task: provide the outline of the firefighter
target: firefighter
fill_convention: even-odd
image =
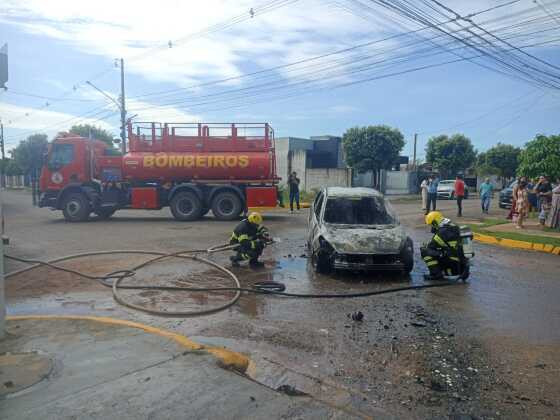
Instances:
[[[257,260],[262,253],[267,242],[270,241],[268,230],[262,224],[263,219],[260,213],[256,212],[251,212],[247,218],[242,220],[236,227],[233,232],[230,240],[230,244],[240,244],[234,249],[237,251],[236,255],[230,257],[231,262],[233,267],[238,267],[240,261],[249,260],[250,267],[261,267],[265,264]]]
[[[434,235],[428,244],[421,247],[421,255],[429,270],[430,274],[428,278],[432,280],[440,280],[444,278],[444,275],[454,275],[459,274],[461,261],[460,248],[461,241],[460,228],[448,219],[443,217],[442,213],[438,211],[431,211],[425,217],[425,223],[431,226]]]

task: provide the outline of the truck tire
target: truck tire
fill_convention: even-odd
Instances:
[[[215,217],[220,220],[233,220],[238,219],[243,209],[243,205],[238,195],[233,192],[229,191],[219,192],[213,199],[212,202],[212,211]]]
[[[91,210],[90,204],[84,194],[80,193],[70,193],[64,197],[63,202],[62,209],[65,220],[69,222],[79,222],[86,221],[89,217]]]
[[[186,191],[177,193],[172,199],[170,205],[171,212],[176,219],[182,221],[191,221],[200,219],[203,208],[201,201],[195,193]]]

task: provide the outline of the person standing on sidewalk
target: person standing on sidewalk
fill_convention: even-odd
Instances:
[[[528,216],[528,206],[529,208],[528,195],[527,184],[526,179],[519,182],[518,187],[516,191],[516,200],[517,220],[513,220],[516,222],[516,228],[519,229],[523,228],[523,223],[524,219]]]
[[[493,186],[490,182],[490,178],[486,178],[484,182],[481,185],[479,189],[482,211],[484,214],[488,214],[490,206],[493,193]]]
[[[294,170],[290,175],[288,179],[289,191],[290,209],[292,214],[294,211],[294,207],[293,205],[295,200],[297,207],[298,213],[300,209],[299,188],[300,180],[297,176],[297,174]]]
[[[454,186],[454,191],[456,199],[457,205],[457,217],[462,217],[462,202],[464,198],[465,192],[465,184],[463,180],[463,176],[461,174],[457,174]]]
[[[541,226],[544,226],[546,220],[550,211],[552,202],[552,187],[549,181],[545,176],[541,176],[535,188],[538,197],[539,207],[539,222]]]
[[[422,206],[422,210],[426,211],[427,209],[428,194],[429,180],[428,178],[424,178],[421,183],[420,188],[421,188]]]
[[[425,212],[426,216],[430,211],[430,207],[432,207],[431,211],[435,211],[436,209],[437,194],[437,190],[439,183],[439,179],[436,174],[436,176],[430,176],[429,181],[427,206]]]

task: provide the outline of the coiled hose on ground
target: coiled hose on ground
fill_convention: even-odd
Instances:
[[[199,255],[227,251],[233,249],[237,245],[220,245],[204,250],[187,250],[173,253],[139,250],[117,250],[88,252],[70,255],[47,261],[35,260],[5,255],[6,258],[23,263],[32,264],[29,266],[6,274],[5,278],[13,277],[41,266],[45,266],[57,270],[71,273],[91,280],[95,280],[107,287],[111,287],[114,300],[124,306],[153,315],[179,317],[190,317],[206,315],[218,312],[228,308],[235,304],[240,297],[242,292],[248,293],[273,295],[296,298],[317,299],[342,298],[358,298],[404,291],[457,285],[462,283],[450,281],[408,286],[356,293],[337,294],[302,294],[285,292],[285,285],[278,282],[262,282],[256,283],[250,288],[241,287],[238,277],[225,267]],[[197,261],[210,266],[226,274],[234,283],[235,287],[208,287],[204,288],[175,286],[123,285],[119,284],[126,278],[133,277],[137,271],[155,262],[167,258],[177,258]],[[151,309],[129,302],[119,293],[119,289],[148,290],[204,292],[229,291],[234,291],[235,295],[227,302],[221,305],[202,310],[192,311],[168,311]],[[102,276],[96,276],[56,265],[56,263],[84,257],[116,254],[129,254],[154,255],[156,256],[130,269],[115,271]]]

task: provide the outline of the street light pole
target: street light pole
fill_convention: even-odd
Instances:
[[[124,61],[121,57],[120,61],[121,75],[121,92],[120,97],[118,101],[108,94],[99,88],[89,81],[85,82],[104,96],[114,103],[120,111],[121,123],[121,150],[124,155],[126,152],[126,117],[127,113],[126,110],[125,97],[124,74]]]
[[[123,156],[126,152],[126,116],[125,97],[124,74],[124,61],[121,57],[120,61],[121,75],[121,94],[120,99],[121,105],[120,103],[121,119],[121,149]]]

